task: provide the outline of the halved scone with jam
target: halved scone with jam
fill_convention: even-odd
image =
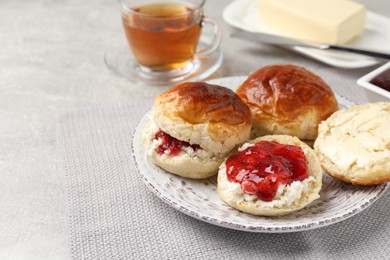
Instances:
[[[319,161],[314,152],[308,145],[301,141],[296,137],[285,135],[268,135],[253,140],[242,145],[236,154],[230,156],[221,164],[218,175],[218,192],[221,199],[231,206],[237,209],[254,215],[267,216],[276,216],[285,215],[303,208],[310,203],[318,198],[322,183],[322,170]]]
[[[143,133],[144,142],[149,160],[166,171],[181,176],[194,179],[207,178],[216,174],[221,163],[234,149],[249,138],[251,127],[251,115],[249,109],[233,91],[224,87],[203,82],[186,82],[178,85],[156,97],[149,121]]]

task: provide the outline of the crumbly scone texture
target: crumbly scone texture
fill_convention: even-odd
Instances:
[[[224,157],[211,154],[204,150],[199,150],[195,151],[191,148],[186,148],[179,156],[171,156],[164,154],[160,154],[156,152],[156,148],[159,144],[155,137],[156,132],[158,131],[158,127],[151,118],[146,125],[143,134],[143,141],[148,159],[153,163],[166,171],[179,176],[194,179],[202,179],[210,177],[216,174],[220,165],[223,161]]]
[[[390,180],[390,102],[378,102],[355,106],[350,108],[337,111],[325,121],[320,124],[318,137],[314,144],[315,151],[320,160],[322,166],[328,174],[342,181],[356,185],[363,185],[367,186],[382,183]]]
[[[269,205],[266,203],[256,203],[260,198],[247,200],[244,192],[236,192],[232,189],[230,189],[231,185],[230,185],[226,175],[226,165],[224,161],[219,169],[218,178],[218,192],[221,199],[231,206],[241,211],[255,215],[264,216],[280,216],[288,214],[303,208],[313,201],[319,198],[319,194],[322,184],[322,170],[318,159],[313,150],[308,145],[301,141],[296,137],[285,135],[267,135],[248,142],[252,144],[262,141],[272,141],[283,144],[295,145],[301,147],[306,157],[308,164],[308,174],[311,179],[306,188],[302,190],[300,197],[295,200],[289,205],[284,205],[280,206],[274,205]]]
[[[281,122],[273,118],[263,118],[259,120],[256,119],[256,115],[260,113],[257,108],[252,108],[253,120],[253,126],[251,132],[251,137],[254,138],[266,135],[274,134],[283,135],[290,135],[298,137],[302,140],[306,140],[311,141],[315,139],[317,135],[317,129],[319,124],[321,120],[320,116],[318,115],[318,111],[312,108],[308,108],[306,111],[302,111],[293,121],[287,121]]]

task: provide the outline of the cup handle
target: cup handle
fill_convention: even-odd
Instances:
[[[197,58],[203,58],[207,56],[213,52],[219,47],[221,40],[222,36],[221,31],[219,27],[215,21],[207,17],[203,16],[202,18],[202,22],[201,23],[202,27],[209,26],[213,27],[212,28],[213,36],[212,40],[209,45],[201,49],[199,49],[195,52],[194,57]]]

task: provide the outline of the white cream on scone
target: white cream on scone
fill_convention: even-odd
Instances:
[[[381,161],[390,159],[390,149],[386,147],[390,142],[390,113],[383,108],[386,106],[374,105],[365,105],[365,109],[355,113],[354,110],[344,110],[341,116],[333,116],[331,120],[322,123],[321,128],[321,133],[329,132],[321,136],[317,142],[316,146],[321,148],[321,152],[344,171],[348,171],[353,164],[356,164],[358,167],[367,169]]]
[[[323,168],[332,176],[340,180],[357,185],[373,185],[385,182],[390,180],[390,102],[377,102],[358,105],[337,111],[331,116],[320,124],[318,137],[315,142],[314,148],[321,162]]]
[[[144,136],[146,142],[149,142],[149,144],[146,148],[148,156],[159,156],[162,160],[171,158],[175,158],[177,160],[182,160],[186,158],[195,157],[201,160],[221,162],[220,161],[225,157],[218,154],[214,154],[210,153],[203,149],[194,149],[190,146],[181,148],[183,149],[178,155],[172,156],[166,153],[162,154],[157,154],[157,149],[161,144],[161,140],[155,138],[155,135],[160,129],[152,118],[149,122],[148,127],[145,129]]]
[[[195,179],[201,179],[210,177],[216,174],[225,157],[231,153],[235,147],[246,141],[249,136],[252,124],[250,111],[237,94],[228,88],[203,82],[184,82],[173,87],[157,96],[154,101],[153,110],[150,114],[148,123],[144,130],[144,142],[148,158],[151,162],[168,172],[184,177]],[[156,132],[162,138],[163,146],[159,147],[161,141],[156,140]],[[171,144],[173,149],[163,150]],[[169,142],[169,137],[174,139]]]
[[[296,137],[285,135],[269,135],[254,139],[244,144],[239,149],[240,153],[249,147],[261,141],[267,141],[297,146],[301,148],[307,160],[307,169],[308,177],[301,181],[294,181],[288,185],[284,184],[280,184],[272,201],[264,201],[255,194],[251,194],[243,191],[241,184],[233,181],[229,181],[227,176],[226,159],[220,166],[218,174],[218,193],[221,199],[231,206],[241,211],[255,215],[266,216],[280,216],[288,214],[298,210],[306,206],[313,201],[319,198],[319,194],[322,184],[322,170],[318,159],[313,149],[301,141]]]
[[[209,177],[215,174],[226,155],[222,154],[213,154],[203,149],[193,149],[191,146],[187,147],[183,147],[181,152],[174,156],[170,155],[166,153],[162,154],[157,153],[157,149],[161,143],[161,140],[156,139],[155,135],[160,129],[154,121],[153,118],[153,110],[150,115],[150,118],[144,130],[143,136],[147,157],[155,164],[169,172],[185,177],[195,179],[201,179]]]
[[[229,197],[228,200],[235,200],[239,203],[245,202],[252,202],[259,206],[271,208],[280,208],[290,206],[296,202],[300,200],[303,194],[307,194],[311,189],[311,185],[315,182],[315,178],[311,176],[302,181],[295,181],[288,185],[281,184],[277,191],[275,198],[271,201],[267,202],[260,199],[257,195],[245,193],[242,189],[239,183],[228,181],[226,174],[226,165],[227,164],[223,163],[220,168],[221,176],[221,188],[227,191]]]

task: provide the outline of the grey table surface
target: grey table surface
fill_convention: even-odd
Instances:
[[[125,40],[121,26],[118,2],[113,0],[80,1],[74,0],[38,0],[32,1],[10,0],[0,0],[0,179],[0,259],[70,259],[68,217],[63,172],[56,152],[56,122],[58,114],[71,109],[95,105],[102,105],[125,101],[135,96],[154,97],[161,89],[140,87],[114,75],[108,70],[103,61],[103,56],[106,50],[122,44]],[[205,7],[207,15],[216,19],[222,28],[224,35],[222,45],[224,60],[223,64],[210,78],[244,75],[270,63],[295,63],[306,67],[320,74],[335,73],[349,80],[355,80],[376,67],[348,70],[336,69],[274,47],[232,39],[228,36],[234,29],[225,23],[222,18],[223,8],[233,1],[209,0]],[[389,17],[390,13],[390,3],[386,0],[358,0],[370,10]],[[358,103],[368,102],[364,93],[357,85],[355,89],[339,87],[338,92]]]

